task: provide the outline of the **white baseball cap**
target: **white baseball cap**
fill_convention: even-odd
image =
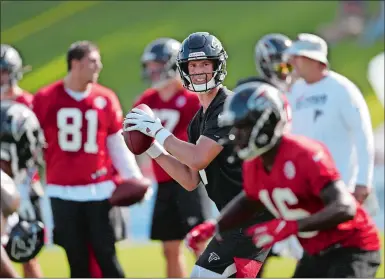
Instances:
[[[328,59],[327,57],[328,53],[328,49],[326,41],[317,35],[305,33],[301,33],[288,49],[284,52],[283,59],[287,61],[290,56],[301,56],[309,58],[323,63],[328,64]]]

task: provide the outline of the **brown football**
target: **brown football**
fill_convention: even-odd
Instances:
[[[110,197],[109,202],[114,206],[129,206],[141,201],[142,201],[145,196],[151,185],[151,181],[146,178],[136,179],[138,178],[132,178],[127,180],[123,180],[117,187]]]
[[[143,153],[150,147],[154,140],[153,138],[148,136],[144,134],[139,131],[123,131],[122,135],[123,135],[126,145],[133,154],[138,155],[142,154]],[[141,104],[136,107],[146,112],[152,116],[154,116],[154,114],[150,107],[144,104]],[[132,126],[132,124],[126,124],[124,125]]]

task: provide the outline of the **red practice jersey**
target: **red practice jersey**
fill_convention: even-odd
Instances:
[[[140,104],[146,104],[153,110],[155,114],[162,122],[163,126],[178,138],[184,141],[188,141],[187,130],[189,123],[200,107],[199,99],[196,94],[185,89],[183,89],[176,93],[169,101],[163,101],[160,97],[158,91],[154,89],[147,89],[136,102],[134,106],[135,107]],[[153,170],[158,183],[166,182],[173,179],[157,164],[155,160],[153,160]]]
[[[23,104],[29,107],[30,109],[32,106],[32,104],[34,95],[26,91],[23,91],[22,94],[18,95],[15,99],[16,102]]]
[[[246,194],[253,199],[261,201],[274,216],[287,220],[297,220],[311,215],[325,208],[320,195],[321,190],[332,181],[339,180],[340,176],[329,152],[322,144],[304,137],[288,135],[283,137],[271,174],[266,173],[260,158],[245,162],[243,167],[244,187]],[[316,254],[333,245],[340,245],[344,247],[354,247],[366,250],[376,250],[380,248],[380,242],[378,232],[373,221],[366,211],[357,203],[357,212],[354,219],[329,230],[309,232],[299,232],[298,238],[305,251],[311,255]]]
[[[43,129],[47,144],[45,152],[47,183],[59,185],[84,185],[101,182],[112,179],[112,163],[108,153],[106,141],[108,136],[118,132],[122,126],[122,112],[118,98],[113,91],[98,84],[93,84],[89,94],[82,100],[76,100],[65,91],[63,81],[58,81],[42,89],[34,96],[33,109],[38,118]]]

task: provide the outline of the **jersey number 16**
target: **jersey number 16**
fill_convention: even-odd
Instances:
[[[277,218],[281,218],[285,220],[298,220],[310,216],[310,213],[300,208],[296,208],[296,209],[288,207],[288,205],[291,206],[298,204],[298,199],[290,188],[275,188],[272,192],[271,199],[268,190],[261,190],[259,193],[259,199],[272,214]],[[311,238],[318,234],[317,230],[312,232],[302,232],[298,233],[298,236],[304,238]],[[274,202],[273,204],[272,199]]]

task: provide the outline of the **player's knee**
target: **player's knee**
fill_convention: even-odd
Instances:
[[[175,260],[179,258],[182,254],[182,252],[181,241],[177,240],[173,240],[175,241],[167,241],[163,242],[163,253],[165,258],[169,260]]]

